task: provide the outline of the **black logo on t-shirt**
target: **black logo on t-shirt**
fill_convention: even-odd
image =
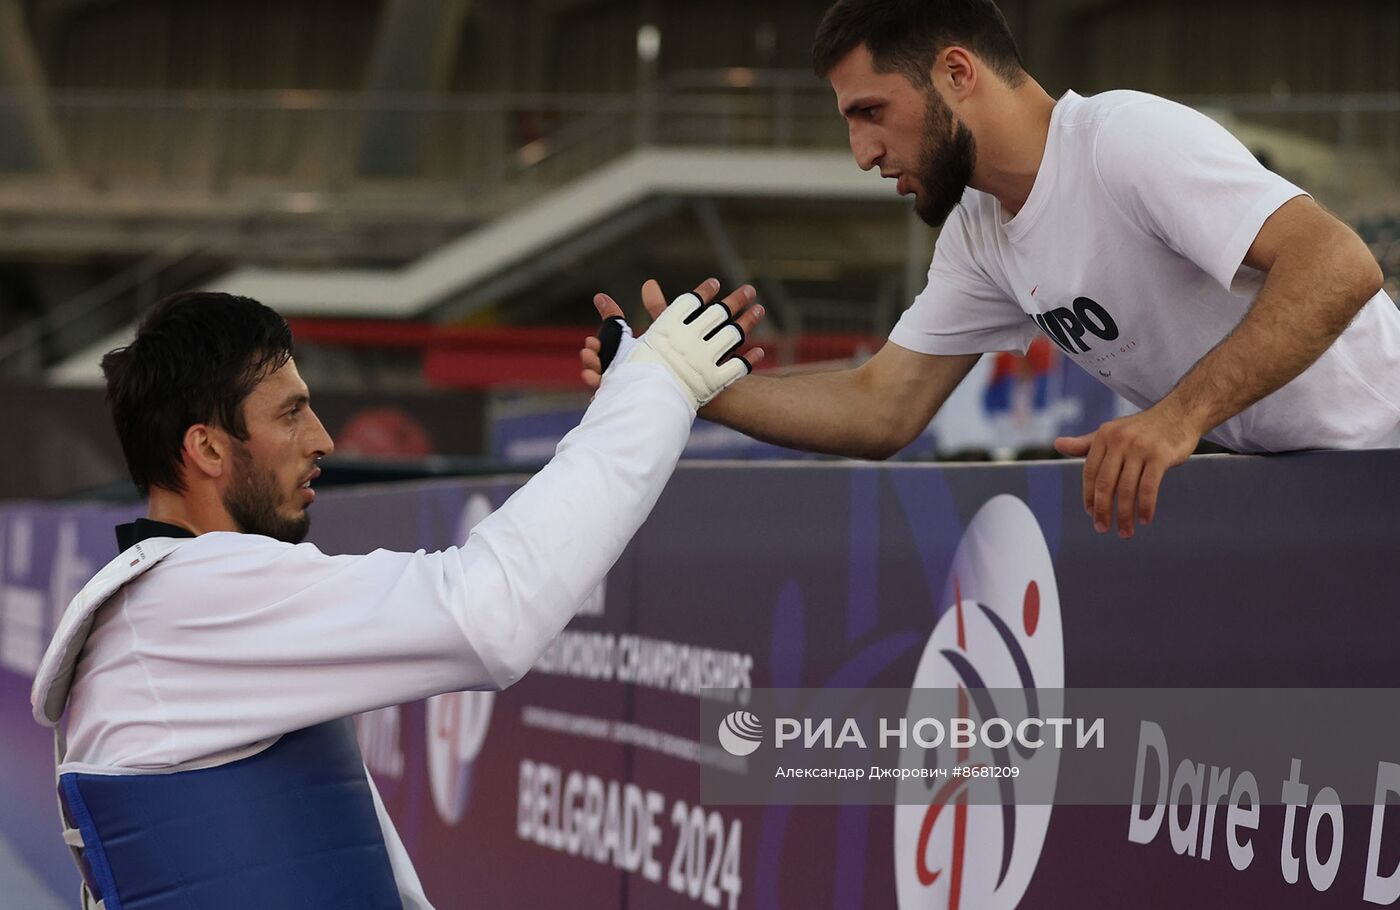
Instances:
[[[1059,307],[1042,314],[1032,314],[1032,318],[1042,330],[1063,349],[1069,354],[1088,353],[1092,348],[1082,340],[1087,335],[1092,335],[1105,341],[1113,341],[1119,337],[1119,329],[1108,311],[1090,298],[1079,297],[1074,300],[1072,309],[1067,307]]]

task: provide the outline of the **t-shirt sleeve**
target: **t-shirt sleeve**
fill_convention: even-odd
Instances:
[[[891,333],[890,340],[902,347],[920,353],[938,355],[957,355],[1011,350],[1023,355],[1037,331],[1033,322],[990,278],[976,260],[969,214],[965,203],[956,208],[946,223],[938,239],[928,274],[927,285],[901,317]]]
[[[1110,114],[1098,130],[1094,160],[1105,191],[1126,216],[1213,277],[1224,288],[1238,294],[1257,290],[1262,274],[1243,265],[1244,258],[1266,220],[1286,202],[1306,192],[1263,166],[1241,142],[1210,118],[1190,108],[1162,99],[1150,99],[1124,106]]]

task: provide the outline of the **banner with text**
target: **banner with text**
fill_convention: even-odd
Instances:
[[[1079,463],[954,467],[828,463],[684,466],[616,567],[527,677],[505,693],[451,693],[357,717],[362,752],[437,907],[1010,908],[1093,906],[1369,907],[1400,902],[1400,804],[1400,760],[1390,719],[1400,707],[1400,567],[1393,516],[1400,513],[1400,451],[1259,458],[1199,457],[1168,474],[1158,519],[1130,540],[1094,533],[1082,505]],[[12,504],[0,511],[0,857],[60,896],[75,894],[77,881],[54,818],[51,739],[29,717],[28,682],[67,599],[115,552],[111,526],[132,508]],[[315,505],[312,540],[329,553],[440,548],[459,542],[519,486],[516,478],[329,491]],[[811,799],[812,782],[774,769],[812,769],[853,748],[850,718],[871,766],[896,773],[887,799],[862,795],[870,781],[835,779]],[[1105,748],[1074,756],[1005,758],[1064,724],[1065,738],[1092,740],[1096,718]],[[959,754],[954,719],[976,712],[989,759]],[[750,797],[723,782],[741,768],[767,768],[762,794]],[[948,693],[909,713],[919,689]],[[1016,774],[952,772],[971,766],[1019,770]]]

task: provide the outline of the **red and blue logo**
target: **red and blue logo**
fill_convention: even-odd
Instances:
[[[929,639],[912,684],[914,689],[956,690],[960,716],[974,720],[1005,716],[1040,717],[1044,711],[1039,690],[1057,695],[1064,685],[1064,647],[1057,586],[1049,550],[1033,513],[1021,500],[1005,494],[988,501],[970,523],[955,554],[943,611]],[[898,905],[902,909],[1014,910],[1024,895],[1037,866],[1053,809],[1046,797],[1026,806],[1016,803],[1017,778],[977,779],[957,772],[985,765],[1033,770],[1038,780],[1053,780],[1058,768],[1058,751],[1052,748],[1029,749],[1015,740],[1004,747],[973,754],[967,749],[924,749],[913,744],[900,755],[902,768],[944,767],[953,771],[947,778],[912,778],[903,782],[895,817],[895,856]],[[974,782],[998,789],[996,800],[970,802],[968,789]],[[911,695],[910,718],[916,716],[917,695]],[[997,704],[1013,695],[1025,704]]]

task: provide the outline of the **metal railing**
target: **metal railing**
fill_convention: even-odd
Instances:
[[[732,69],[677,77],[651,91],[621,94],[397,95],[295,91],[260,93],[57,91],[47,93],[44,120],[63,150],[61,173],[45,173],[36,156],[5,144],[34,142],[34,130],[0,130],[0,187],[59,181],[80,192],[157,191],[187,197],[217,198],[268,191],[290,195],[288,205],[314,207],[318,200],[363,190],[391,190],[405,207],[424,201],[478,206],[495,197],[504,205],[519,203],[521,194],[557,185],[641,145],[795,148],[844,148],[847,139],[829,88],[808,74]],[[1374,95],[1192,97],[1181,100],[1275,137],[1292,137],[1333,161],[1340,193],[1356,166],[1400,175],[1400,94]],[[18,123],[33,114],[34,98],[0,93],[0,123]]]
[[[288,91],[268,93],[170,93],[63,91],[48,93],[45,116],[65,153],[62,172],[44,172],[36,156],[5,144],[32,142],[33,130],[0,130],[0,184],[15,189],[58,181],[78,192],[107,193],[153,191],[207,199],[270,191],[286,194],[290,205],[314,206],[318,200],[359,191],[394,190],[405,205],[415,204],[414,187],[422,188],[422,200],[476,207],[495,197],[500,207],[518,203],[521,195],[575,178],[636,147],[647,145],[796,148],[841,148],[846,136],[827,89],[810,76],[731,76],[731,83],[717,84],[700,79],[679,80],[650,92],[621,94],[397,95]],[[18,123],[33,112],[33,98],[0,93],[0,123]]]
[[[22,376],[35,374],[45,366],[44,349],[56,339],[69,334],[76,334],[78,339],[69,341],[69,347],[98,340],[102,333],[118,327],[111,318],[102,318],[103,314],[120,308],[127,319],[149,308],[160,294],[163,279],[198,257],[201,251],[186,244],[177,244],[151,254],[38,316],[0,335],[0,375]]]
[[[649,91],[614,94],[387,95],[293,91],[262,93],[52,91],[43,98],[0,92],[0,210],[43,212],[61,198],[71,211],[118,212],[111,200],[123,201],[133,212],[177,210],[308,213],[357,205],[397,215],[450,209],[464,219],[494,217],[641,146],[802,149],[843,149],[848,139],[829,87],[805,73],[726,69],[677,76]],[[1391,212],[1400,209],[1400,93],[1375,95],[1207,96],[1179,99],[1222,118],[1275,167],[1337,207],[1351,210],[1380,193]],[[47,340],[148,286],[172,256],[157,255],[32,324],[0,339],[0,372],[31,361]],[[35,153],[40,144],[63,152],[45,157]],[[1393,267],[1392,245],[1376,253]]]

